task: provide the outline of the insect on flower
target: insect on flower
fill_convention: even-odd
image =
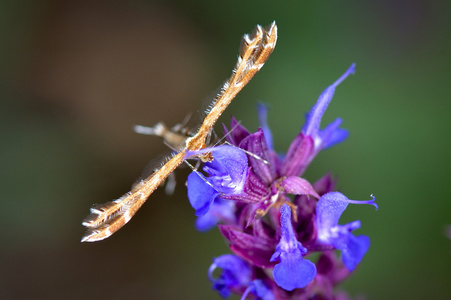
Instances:
[[[92,242],[102,240],[109,237],[127,223],[155,190],[185,159],[190,158],[189,151],[196,151],[206,147],[206,140],[217,120],[234,98],[262,67],[274,49],[277,41],[277,27],[275,21],[265,29],[258,25],[252,36],[244,35],[238,60],[230,78],[225,82],[220,92],[213,101],[198,131],[193,135],[185,139],[183,147],[159,169],[133,187],[131,191],[116,200],[92,207],[88,216],[82,224],[88,228],[81,242]]]

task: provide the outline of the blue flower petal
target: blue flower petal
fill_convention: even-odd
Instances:
[[[242,192],[244,185],[248,168],[248,164],[247,155],[240,149],[230,146],[225,145],[216,147],[211,151],[214,158],[212,162],[206,163],[204,170],[211,175],[210,181],[221,193],[228,194],[238,194]]]
[[[335,145],[344,141],[348,137],[349,133],[346,129],[338,128],[342,122],[343,121],[339,118],[332,123],[328,125],[325,129],[320,132],[320,138],[322,142],[322,149],[330,148],[331,147]]]
[[[258,300],[274,300],[274,296],[271,289],[265,285],[265,283],[260,279],[256,279],[251,282],[250,282],[249,286],[243,294],[241,298],[241,300],[245,300],[250,292],[256,296]]]
[[[197,217],[195,224],[196,229],[203,232],[207,231],[211,229],[221,221],[228,223],[236,223],[235,208],[235,203],[229,200],[225,200],[219,197],[217,197],[214,201],[210,207],[209,211],[205,215]]]
[[[282,252],[280,255],[280,263],[275,266],[273,272],[273,276],[275,281],[277,285],[286,290],[291,291],[296,288],[303,288],[313,280],[316,275],[316,267],[311,261],[303,259],[302,255],[300,250],[290,252]]]
[[[273,276],[276,284],[287,291],[291,291],[296,288],[303,288],[313,280],[316,275],[316,266],[311,261],[303,259],[303,255],[305,255],[307,251],[295,237],[291,221],[291,209],[286,203],[281,208],[281,226],[282,232],[280,241],[276,248],[276,251],[271,258],[270,261],[280,260],[280,263],[275,266],[273,272]]]
[[[330,244],[342,251],[342,261],[351,272],[361,260],[369,248],[370,243],[368,236],[360,236],[356,237],[352,233],[353,230],[360,228],[360,221],[356,221],[343,225],[338,225],[339,218],[349,203],[360,204],[369,204],[377,207],[374,196],[372,200],[362,201],[349,200],[346,196],[338,192],[330,192],[321,197],[317,204],[316,213],[317,211],[316,219],[318,234],[318,238],[319,242]]]
[[[339,219],[344,211],[348,205],[347,198],[342,193],[336,192],[329,192],[321,197],[318,202],[316,208],[316,214],[319,239],[323,238],[323,234],[328,235],[330,229],[338,224]]]
[[[211,215],[211,211],[208,211],[206,214],[198,217],[195,222],[195,227],[198,231],[205,232],[211,229],[218,224],[218,220],[212,213]]]
[[[267,115],[268,109],[267,105],[263,103],[259,103],[258,106],[258,115],[260,126],[262,129],[265,137],[266,143],[268,147],[270,150],[274,150],[272,134],[267,122]]]
[[[247,155],[241,150],[231,146],[223,145],[217,147],[207,148],[196,151],[188,151],[186,156],[190,157],[207,153],[212,153],[213,161],[206,163],[203,170],[210,175],[207,179],[201,178],[202,174],[191,173],[188,177],[187,185],[188,187],[188,197],[193,208],[196,209],[196,215],[199,216],[205,215],[216,197],[221,194],[227,195],[232,194],[242,194],[246,180],[248,169]]]
[[[228,297],[230,294],[232,289],[243,288],[247,287],[250,281],[252,273],[249,264],[240,258],[234,255],[229,254],[227,255],[223,255],[214,259],[212,264],[209,269],[208,275],[210,280],[213,284],[213,289],[217,290],[222,297]],[[218,278],[213,278],[213,273],[216,268],[221,268],[222,271]]]
[[[188,196],[191,206],[196,210],[195,215],[197,216],[201,216],[205,215],[208,211],[215,198],[220,194],[209,185],[200,177],[202,175],[192,172],[188,177],[187,182]]]
[[[346,248],[342,249],[342,260],[345,266],[351,271],[355,269],[355,268],[361,261],[368,250],[370,245],[370,241],[369,237],[364,235],[356,236],[349,234],[348,238],[348,242],[346,244]]]
[[[307,115],[306,122],[303,127],[302,131],[305,135],[313,137],[315,142],[315,149],[319,150],[324,147],[324,144],[331,144],[326,142],[326,143],[321,139],[320,130],[320,123],[323,115],[333,97],[336,87],[345,79],[351,74],[355,73],[355,64],[352,64],[348,70],[335,82],[330,86],[324,90],[315,104]]]
[[[344,211],[347,207],[349,203],[358,204],[369,204],[375,206],[377,210],[377,205],[374,196],[372,200],[362,201],[349,200],[346,196],[339,192],[330,192],[323,195],[319,200],[317,204],[316,211],[316,215],[318,232],[318,236],[320,240],[327,241],[331,235],[331,229],[338,225],[339,219]]]

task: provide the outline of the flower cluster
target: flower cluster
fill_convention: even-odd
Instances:
[[[340,192],[334,192],[335,180],[328,174],[313,184],[301,177],[312,160],[319,151],[344,141],[349,133],[340,127],[341,119],[337,119],[324,129],[320,129],[321,118],[333,96],[336,87],[356,69],[353,64],[341,77],[321,94],[317,102],[306,116],[306,122],[301,131],[294,139],[285,155],[280,155],[273,150],[272,136],[266,120],[267,108],[263,105],[259,106],[260,127],[255,133],[251,133],[232,117],[230,130],[224,127],[227,144],[187,153],[191,156],[211,153],[213,160],[204,164],[203,173],[194,172],[189,175],[187,183],[189,200],[197,214],[196,228],[205,231],[217,225],[221,233],[228,241],[233,253],[215,258],[209,272],[209,278],[221,296],[226,297],[232,293],[256,299],[346,299],[346,295],[334,292],[333,287],[345,279],[358,265],[369,248],[369,238],[363,235],[357,236],[352,233],[361,226],[359,220],[343,225],[338,224],[341,215],[349,204],[369,204],[376,207],[375,198],[367,201],[350,200]],[[318,253],[314,262],[308,255]]]

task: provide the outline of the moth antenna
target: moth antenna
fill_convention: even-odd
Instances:
[[[181,123],[177,124],[172,127],[172,131],[179,132],[180,132],[184,129],[185,129],[188,123],[191,119],[192,115],[192,113],[188,113],[185,117]]]
[[[216,191],[221,194],[210,182],[206,179],[202,173],[197,170],[199,169],[197,169],[193,166],[187,161],[186,160],[184,161],[192,170],[192,171],[196,173],[202,180]]]
[[[242,151],[248,155],[258,160],[259,160],[265,164],[269,165],[270,163],[266,160],[259,156],[253,153],[239,147],[232,144],[227,141],[226,141],[223,143],[238,149]]]
[[[216,146],[224,140],[225,140],[227,136],[231,134],[233,131],[234,130],[241,124],[241,121],[237,121],[237,124],[236,124],[224,135],[213,145],[213,147]],[[230,146],[230,143],[229,144]]]
[[[173,130],[169,129],[162,121],[152,127],[148,127],[140,125],[134,125],[134,131],[140,134],[150,135],[154,135],[159,137],[163,139],[164,143],[170,148],[178,152],[184,148],[185,148],[186,141],[188,137],[185,135]]]

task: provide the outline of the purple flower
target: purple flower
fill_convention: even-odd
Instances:
[[[329,104],[332,99],[335,89],[346,77],[355,72],[355,64],[352,64],[350,68],[334,83],[323,91],[316,103],[306,115],[306,122],[303,127],[300,134],[294,140],[290,146],[282,166],[282,173],[287,176],[292,175],[298,176],[302,175],[305,170],[316,155],[321,150],[332,146],[343,141],[347,138],[348,133],[345,129],[338,128],[342,121],[338,118],[324,129],[320,131],[320,123],[323,115]]]
[[[238,257],[234,255],[223,255],[214,259],[212,264],[209,269],[208,275],[210,280],[213,284],[213,289],[217,290],[222,297],[228,297],[232,291],[241,291],[241,293],[247,288],[249,283],[251,280],[252,271],[250,265]],[[218,278],[213,278],[213,273],[217,267],[223,269]]]
[[[200,174],[195,172],[191,173],[188,177],[187,183],[188,191],[188,197],[192,206],[196,211],[196,216],[202,216],[206,214],[216,198],[222,195],[239,194],[243,190],[248,168],[246,154],[241,150],[231,146],[225,145],[216,147],[208,148],[197,151],[188,152],[187,157],[211,152],[214,158],[213,161],[206,163],[203,169],[210,176],[207,178],[202,178]]]
[[[291,291],[296,288],[303,288],[313,280],[316,274],[316,267],[311,261],[303,259],[303,255],[307,254],[307,249],[303,247],[301,243],[296,239],[291,222],[291,209],[286,203],[281,208],[281,219],[280,219],[282,231],[280,241],[276,248],[276,251],[271,258],[271,261],[279,260],[281,262],[275,266],[273,272],[274,279],[277,285],[288,291]]]
[[[338,192],[330,192],[321,197],[317,204],[316,211],[316,219],[318,234],[318,240],[322,243],[330,244],[342,251],[342,261],[351,272],[361,260],[368,249],[370,244],[369,238],[363,235],[355,237],[350,231],[360,228],[360,221],[356,221],[343,225],[338,225],[339,218],[346,208],[349,203],[358,204],[370,204],[378,208],[374,196],[372,200],[362,201],[349,200],[346,196]]]

